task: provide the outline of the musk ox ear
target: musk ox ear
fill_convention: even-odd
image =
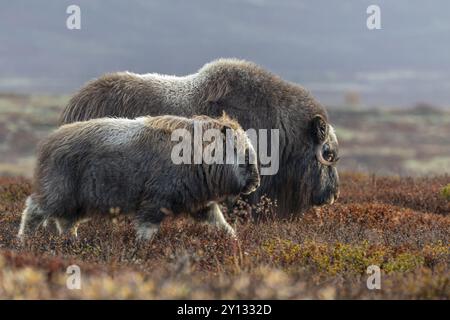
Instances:
[[[328,134],[328,126],[326,120],[320,115],[315,115],[311,121],[311,127],[310,125],[311,130],[310,130],[312,135],[313,141],[317,144],[324,142]]]
[[[226,110],[222,110],[222,114],[220,118],[219,117],[220,121],[225,122],[231,122],[232,120],[225,111]]]
[[[231,117],[223,110],[222,111],[222,115],[219,119],[220,122],[224,124],[223,125],[227,126],[232,129],[237,130],[241,129],[241,127],[237,120],[236,120]]]

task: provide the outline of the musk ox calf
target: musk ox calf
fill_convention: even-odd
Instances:
[[[165,215],[187,213],[218,226],[233,234],[233,229],[228,225],[216,203],[225,197],[253,192],[259,186],[259,175],[256,163],[256,155],[249,139],[237,122],[224,115],[220,118],[214,119],[204,116],[197,116],[190,119],[175,116],[141,117],[133,120],[122,118],[104,118],[70,124],[61,127],[40,143],[38,150],[33,193],[28,197],[20,226],[19,237],[35,229],[45,222],[54,220],[60,233],[72,230],[75,234],[78,223],[88,219],[94,215],[131,214],[136,222],[137,236],[143,239],[152,239]],[[187,145],[206,147],[216,158],[209,161],[192,162],[190,156],[182,155],[187,160],[179,164],[174,164],[174,151],[184,138],[192,138],[197,127],[206,132],[213,130],[219,134],[204,140],[188,140]],[[216,151],[225,150],[222,145],[231,141],[234,148],[232,160],[243,159],[245,161],[221,161]]]
[[[332,203],[337,199],[339,192],[339,180],[335,164],[338,158],[338,146],[336,136],[328,120],[326,111],[322,105],[314,99],[308,91],[299,85],[286,81],[251,62],[233,59],[221,59],[207,64],[194,74],[181,77],[156,74],[139,74],[124,72],[108,74],[88,83],[74,95],[61,115],[60,123],[64,124],[82,120],[111,116],[133,118],[145,115],[158,115],[169,114],[189,117],[199,114],[215,117],[220,116],[223,111],[239,122],[244,129],[279,129],[279,171],[273,175],[261,175],[261,187],[249,197],[251,202],[257,202],[263,194],[277,201],[279,214],[284,215],[296,214],[311,206]]]

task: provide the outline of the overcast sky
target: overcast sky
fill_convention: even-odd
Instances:
[[[153,1],[136,0],[124,1],[66,1],[60,0],[14,1],[0,0],[0,92],[10,91],[28,93],[71,93],[85,82],[106,72],[128,70],[141,73],[154,72],[182,75],[194,72],[207,62],[220,57],[236,57],[254,61],[289,80],[301,83],[309,89],[325,104],[342,104],[346,92],[358,92],[365,105],[412,105],[418,102],[427,102],[442,106],[450,106],[450,1],[442,0],[425,1],[409,0],[364,1],[360,0],[334,1],[271,1],[257,0],[237,1],[233,0]],[[81,7],[81,30],[66,29],[66,9],[71,3]],[[366,9],[371,4],[378,4],[381,9],[381,30],[369,30],[366,25]]]

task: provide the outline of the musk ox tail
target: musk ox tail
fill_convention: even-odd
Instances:
[[[34,195],[32,195],[27,198],[26,202],[26,206],[22,214],[21,222],[18,234],[18,238],[22,239],[26,233],[32,232],[36,230],[44,221],[46,219],[46,215],[34,198]]]

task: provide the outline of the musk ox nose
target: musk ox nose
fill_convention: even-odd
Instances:
[[[315,206],[331,205],[335,203],[339,197],[340,193],[338,188],[332,190],[329,189],[324,192],[320,193],[316,193],[312,198],[312,204]]]
[[[339,199],[340,194],[340,190],[338,189],[335,194],[334,199],[335,197],[335,201]]]
[[[327,202],[327,204],[328,204],[332,205],[335,201],[335,195],[331,195]]]
[[[330,204],[331,205],[338,200],[340,193],[338,189],[335,193],[331,194],[330,198],[326,202],[326,204]]]
[[[249,183],[254,185],[253,186],[254,190],[256,190],[260,185],[260,179],[258,178],[255,182],[254,180]]]

